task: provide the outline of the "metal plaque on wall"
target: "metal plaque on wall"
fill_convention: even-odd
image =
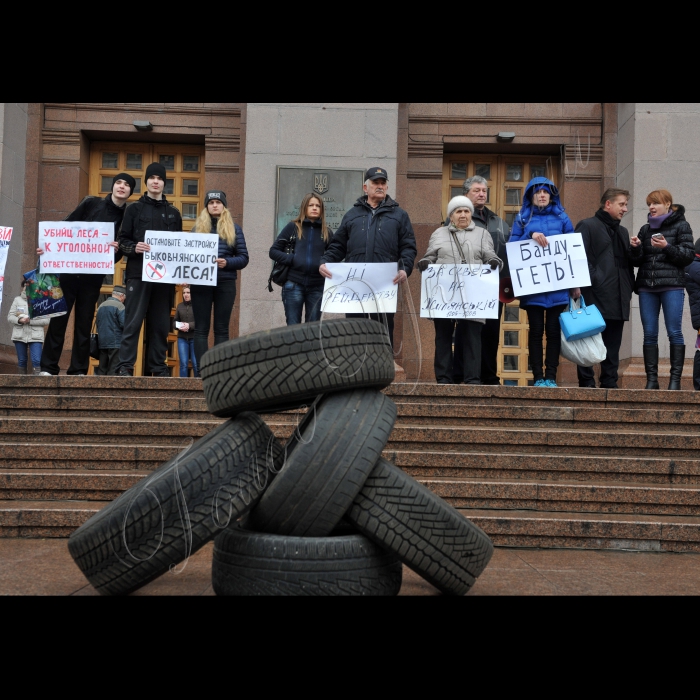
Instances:
[[[298,216],[301,202],[306,194],[314,192],[323,200],[327,225],[335,232],[339,227],[344,215],[363,194],[363,184],[364,170],[345,170],[329,168],[303,168],[284,166],[278,166],[277,179],[276,225],[275,238],[287,224]]]

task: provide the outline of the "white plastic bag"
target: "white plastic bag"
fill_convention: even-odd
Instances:
[[[607,350],[603,342],[601,334],[573,341],[567,341],[562,330],[561,337],[561,356],[581,367],[590,367],[605,360],[607,355]]]

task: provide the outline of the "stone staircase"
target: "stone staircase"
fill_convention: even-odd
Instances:
[[[395,384],[385,391],[397,402],[400,415],[384,455],[440,495],[486,531],[498,546],[683,551],[700,551],[700,393],[687,392],[480,387]],[[65,537],[107,503],[220,423],[207,412],[198,379],[58,377],[21,377],[0,375],[0,537]],[[279,439],[286,439],[301,416],[293,412],[265,417]]]

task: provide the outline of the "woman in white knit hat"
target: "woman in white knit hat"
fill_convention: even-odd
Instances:
[[[438,229],[432,234],[426,254],[418,263],[419,271],[424,272],[430,264],[463,264],[479,266],[486,264],[494,269],[503,267],[503,261],[496,255],[491,234],[486,230],[477,226],[472,220],[474,204],[466,196],[457,196],[449,202],[447,210],[449,224]],[[453,338],[456,327],[462,334],[464,353],[463,363],[465,384],[477,385],[481,384],[481,333],[485,319],[452,319],[435,318],[435,356],[434,365],[437,384],[453,384]],[[458,320],[465,321],[458,324]]]

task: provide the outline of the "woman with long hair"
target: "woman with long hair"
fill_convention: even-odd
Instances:
[[[659,389],[658,376],[658,343],[660,311],[663,307],[666,329],[670,344],[670,354],[671,366],[669,390],[680,390],[685,357],[685,343],[682,328],[682,323],[685,300],[685,268],[693,262],[695,255],[693,232],[685,217],[685,207],[673,203],[673,198],[669,190],[659,189],[650,193],[646,199],[649,210],[648,223],[642,227],[638,235],[631,239],[631,256],[634,266],[639,268],[634,291],[638,293],[644,340],[643,351],[647,381],[646,389]]]
[[[234,221],[227,206],[226,194],[220,190],[207,192],[205,199],[205,206],[196,221],[192,233],[217,233],[219,237],[217,264],[217,286],[191,285],[192,305],[195,320],[194,337],[194,350],[197,368],[201,368],[201,358],[207,352],[212,310],[212,305],[214,310],[214,344],[218,345],[229,340],[229,326],[236,295],[237,272],[245,268],[250,261],[243,231]]]
[[[288,278],[282,289],[282,300],[284,305],[286,320],[288,326],[302,323],[302,310],[306,323],[321,320],[321,304],[325,279],[319,274],[320,260],[331,241],[333,233],[326,223],[324,202],[321,197],[313,193],[305,195],[300,205],[298,216],[282,230],[269,252],[270,259],[289,266]],[[287,253],[286,250],[291,243],[294,252]]]
[[[21,296],[15,297],[8,314],[8,321],[12,326],[12,340],[15,344],[18,360],[18,374],[27,375],[29,357],[30,358],[33,370],[33,375],[38,376],[41,371],[40,364],[45,332],[45,327],[49,325],[50,319],[44,318],[31,319],[29,315],[28,304],[26,293],[27,280],[23,279],[21,285]]]
[[[557,387],[556,379],[561,348],[561,329],[558,317],[566,310],[570,296],[577,300],[581,295],[580,288],[527,295],[520,299],[520,306],[526,310],[529,323],[529,356],[536,387]],[[550,246],[546,236],[574,233],[574,227],[561,204],[558,190],[553,182],[543,177],[537,177],[530,181],[525,191],[522,207],[514,222],[510,243],[531,239],[544,249]],[[543,363],[543,338],[546,330],[546,358]]]

